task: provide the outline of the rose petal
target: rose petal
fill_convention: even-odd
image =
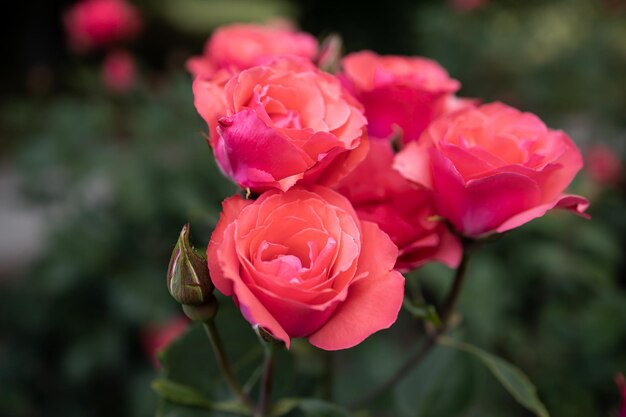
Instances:
[[[292,337],[305,337],[320,328],[328,319],[332,315],[340,301],[339,299],[335,299],[321,305],[305,303],[299,303],[287,294],[279,297],[264,288],[254,285],[250,285],[250,289],[255,295],[255,296],[271,314],[285,331]]]
[[[292,145],[287,138],[282,136],[275,130],[265,125],[252,110],[242,110],[230,118],[220,121],[220,140],[224,145],[226,161],[220,161],[222,166],[235,180],[241,187],[256,187],[271,186],[272,180],[280,180],[289,178],[305,171],[313,162],[302,150]],[[260,171],[267,174],[267,176],[259,175]]]
[[[226,200],[223,204],[224,212],[214,231],[207,249],[207,258],[212,281],[217,289],[223,294],[227,296],[233,295],[247,321],[253,325],[258,325],[270,332],[273,336],[282,341],[289,347],[289,336],[276,320],[250,290],[239,275],[239,260],[235,249],[234,238],[235,220],[238,214],[248,202],[236,196]]]
[[[399,272],[390,270],[395,263],[397,255],[397,249],[386,234],[381,231],[375,224],[368,222],[362,222],[363,244],[359,260],[359,266],[358,271],[367,272],[366,276],[353,283],[349,288],[347,297],[344,302],[340,304],[326,324],[309,337],[309,342],[315,346],[327,350],[345,349],[356,345],[375,332],[389,327],[395,322],[403,301],[404,287],[405,280]]]
[[[360,162],[364,160],[367,155],[369,147],[369,142],[364,135],[358,146],[350,152],[345,152],[339,153],[334,156],[330,154],[306,174],[302,184],[304,185],[313,183],[329,187],[334,185],[340,180],[349,174]]]
[[[541,193],[536,183],[527,177],[516,173],[501,173],[475,180],[471,180],[466,184],[450,160],[443,155],[437,150],[432,149],[430,153],[433,173],[433,186],[435,203],[438,213],[452,223],[457,230],[467,236],[476,237],[497,227],[511,217],[540,203]]]
[[[225,94],[222,85],[213,81],[200,78],[196,78],[193,83],[192,87],[194,96],[194,104],[197,112],[205,121],[209,127],[209,138],[212,147],[214,147],[217,140],[217,120],[226,114],[227,107]]]
[[[432,183],[430,163],[429,148],[422,146],[415,142],[411,142],[402,149],[396,156],[392,167],[401,174],[406,179],[427,188],[432,188]]]
[[[574,195],[562,195],[557,199],[549,203],[540,205],[525,211],[514,216],[509,219],[496,228],[496,232],[501,233],[520,226],[534,219],[542,216],[549,210],[557,208],[562,208],[573,212],[585,218],[591,218],[585,211],[589,205],[589,201],[582,197]]]
[[[253,203],[249,200],[245,200],[239,196],[233,196],[222,201],[222,211],[220,218],[212,234],[206,251],[207,257],[207,262],[212,280],[216,288],[222,293],[227,296],[232,294],[232,284],[229,280],[225,278],[218,257],[217,253],[223,242],[225,234],[225,230],[236,220],[243,209]]]

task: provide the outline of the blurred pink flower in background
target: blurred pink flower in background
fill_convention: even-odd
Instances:
[[[469,102],[448,102],[450,96],[460,88],[460,82],[449,77],[445,69],[434,61],[423,57],[382,56],[370,51],[363,51],[347,55],[342,61],[343,70],[338,76],[347,88],[363,104],[368,122],[368,134],[376,138],[390,138],[399,128],[404,143],[417,140],[425,128],[444,111],[448,110],[448,105],[469,105]]]
[[[559,207],[582,214],[589,204],[583,197],[562,194],[583,165],[581,153],[572,140],[563,132],[550,129],[536,116],[497,102],[443,116],[428,127],[418,142],[409,143],[396,157],[394,167],[406,178],[433,191],[437,213],[449,221],[457,231],[468,237],[478,237],[493,232],[503,232],[517,227],[535,218],[543,216],[548,210]]]
[[[626,417],[626,379],[622,373],[618,373],[615,377],[615,381],[617,385],[618,389],[620,393],[620,399],[621,397],[620,405],[617,417]]]
[[[410,183],[392,168],[394,156],[390,142],[382,140],[371,140],[369,153],[364,161],[351,173],[339,183],[336,189],[350,200],[360,219],[376,223],[392,240],[399,247],[399,256],[395,267],[402,271],[409,271],[430,261],[438,261],[452,268],[457,267],[461,258],[461,246],[459,240],[451,233],[443,222],[434,220],[434,206],[431,191]]]
[[[140,32],[142,25],[141,18],[136,8],[126,1],[122,0],[83,0],[73,5],[64,15],[64,22],[70,47],[77,53],[85,53],[97,48],[113,45],[133,38]]]
[[[605,145],[595,145],[588,148],[585,157],[586,167],[586,171],[593,180],[599,184],[606,185],[616,184],[620,182],[623,174],[623,168],[621,160],[618,154],[612,149]]]
[[[468,12],[480,9],[487,6],[490,0],[448,0],[448,4],[454,9],[461,12]]]
[[[158,357],[158,353],[184,332],[190,320],[185,316],[176,316],[162,323],[148,325],[142,332],[142,339],[144,350],[157,370],[160,366]]]
[[[102,70],[101,74],[104,85],[111,91],[117,93],[122,93],[127,92],[135,86],[136,80],[136,67],[134,58],[129,52],[122,50],[116,50],[108,53],[102,66]]]

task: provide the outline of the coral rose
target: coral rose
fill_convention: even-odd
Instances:
[[[273,188],[286,190],[297,183],[310,184],[332,185],[356,166],[367,155],[366,122],[359,103],[343,89],[338,80],[333,75],[317,70],[310,62],[294,58],[280,58],[267,65],[253,67],[238,74],[226,83],[224,102],[227,114],[218,121],[217,134],[209,139],[220,169],[241,187],[260,192]],[[196,108],[210,126],[215,122],[213,113],[205,113],[205,104],[215,100],[215,96],[196,80],[194,87]]]
[[[395,267],[405,272],[431,261],[439,261],[453,268],[457,267],[461,258],[461,246],[459,241],[443,223],[434,219],[435,212],[431,191],[412,184],[392,168],[394,156],[391,146],[387,141],[374,140],[370,142],[370,150],[365,160],[351,173],[338,184],[337,190],[350,200],[360,219],[374,222],[386,233],[399,248],[399,256]]]
[[[343,70],[339,77],[346,86],[364,106],[368,124],[368,132],[371,137],[387,138],[400,129],[404,143],[417,140],[424,129],[447,107],[440,103],[460,88],[460,82],[450,78],[447,72],[435,61],[420,57],[380,56],[370,51],[363,51],[347,55],[342,62]]]
[[[493,103],[442,117],[433,123],[424,133],[418,142],[411,143],[397,155],[394,166],[405,178],[433,190],[437,213],[445,218],[462,234],[469,237],[477,237],[492,232],[504,232],[545,214],[548,210],[558,207],[567,208],[579,213],[583,213],[589,203],[582,197],[562,194],[582,166],[582,159],[578,148],[564,132],[551,130],[535,115],[522,112],[500,103]]]
[[[138,34],[142,25],[140,16],[136,9],[129,3],[123,0],[84,0],[74,5],[63,17],[71,48],[78,53],[87,52],[98,47],[106,46],[130,39]]]
[[[194,88],[196,108],[209,125],[211,139],[216,137],[217,118],[225,114],[226,108],[225,98],[223,89],[227,81],[242,70],[269,62],[279,56],[296,56],[304,59],[311,60],[316,56],[318,46],[316,39],[309,34],[295,31],[290,28],[282,26],[270,26],[254,24],[235,24],[218,28],[206,42],[203,55],[191,57],[186,62],[187,70],[195,77]]]
[[[224,201],[222,214],[207,248],[208,267],[215,287],[225,295],[232,296],[245,318],[254,326],[259,326],[289,346],[291,338],[305,337],[315,346],[328,350],[345,349],[358,344],[374,332],[387,328],[395,322],[403,300],[404,279],[400,273],[392,270],[398,253],[396,246],[375,224],[359,220],[348,200],[339,194],[325,187],[313,186],[309,189],[295,188],[285,192],[274,190],[263,193],[256,202],[235,196]]]
[[[193,75],[212,79],[217,71],[224,70],[232,74],[248,68],[266,63],[277,56],[292,55],[312,60],[317,53],[317,41],[313,36],[307,33],[294,31],[288,28],[253,24],[234,24],[218,28],[206,42],[203,55],[190,58],[185,66]]]

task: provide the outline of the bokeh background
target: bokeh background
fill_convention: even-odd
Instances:
[[[102,52],[76,56],[69,50],[60,17],[71,1],[15,2],[4,16],[1,31],[0,108],[0,416],[152,416],[159,402],[149,383],[157,376],[152,350],[181,326],[179,306],[167,295],[165,276],[169,255],[182,225],[190,221],[195,244],[205,246],[219,214],[219,202],[236,190],[218,173],[201,133],[207,128],[194,111],[190,77],[183,68],[186,57],[200,53],[205,40],[215,26],[236,21],[262,21],[285,16],[320,38],[334,32],[342,35],[347,52],[367,48],[382,53],[417,54],[436,59],[463,85],[461,95],[501,101],[540,115],[551,127],[565,129],[581,147],[588,166],[571,188],[591,199],[591,222],[557,212],[526,226],[482,250],[470,267],[469,278],[460,306],[463,323],[459,336],[518,365],[530,376],[553,417],[608,417],[616,415],[619,399],[613,376],[626,370],[626,207],[624,174],[612,166],[624,159],[626,139],[626,3],[619,0],[477,0],[369,2],[352,3],[333,0],[179,0],[175,2],[135,1],[145,23],[141,35],[127,46],[139,65],[135,83],[125,92],[110,91],[101,81]],[[394,416],[529,416],[486,371],[463,355],[439,348],[392,392],[378,400],[369,415]],[[420,335],[405,312],[394,329],[377,335],[355,349],[332,355],[337,367],[333,395],[338,402],[347,403],[393,371]],[[319,395],[314,383],[319,377],[320,354],[302,342],[281,364],[278,393]],[[226,300],[219,323],[235,356],[244,355],[252,334]],[[451,271],[435,264],[418,271],[416,277],[427,297],[437,300],[450,282]],[[211,361],[207,345],[193,326],[185,340],[196,340],[207,356],[187,356],[187,360]],[[165,356],[180,355],[184,348],[179,340]],[[179,410],[161,410],[162,415],[188,415]]]

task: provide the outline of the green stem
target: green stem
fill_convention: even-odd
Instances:
[[[380,385],[374,388],[357,401],[350,405],[350,409],[354,410],[362,407],[379,397],[400,381],[416,366],[425,358],[436,343],[439,336],[443,334],[447,329],[464,282],[468,267],[469,257],[470,252],[469,245],[464,245],[462,259],[460,264],[455,273],[453,284],[446,297],[441,310],[441,325],[428,335],[426,339],[419,349],[413,352],[397,370],[396,372]]]
[[[269,408],[271,400],[271,394],[274,370],[274,352],[275,348],[272,342],[265,343],[265,354],[263,366],[263,375],[261,383],[259,400],[254,415],[256,417],[261,417],[265,416],[267,411]]]
[[[241,386],[238,381],[233,372],[226,354],[223,343],[213,320],[209,320],[202,323],[208,336],[212,346],[218,366],[228,385],[232,393],[240,402],[253,409],[254,407],[249,398],[243,391]]]
[[[464,244],[462,258],[458,268],[456,270],[452,286],[443,304],[440,314],[441,321],[442,323],[438,332],[440,334],[444,332],[447,328],[459,296],[461,292],[467,271],[470,257],[470,249]]]

